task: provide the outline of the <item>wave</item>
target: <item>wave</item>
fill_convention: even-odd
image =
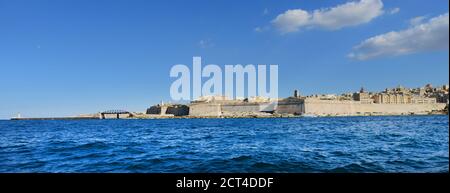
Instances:
[[[335,167],[335,168],[329,170],[325,170],[325,172],[336,173],[368,173],[381,172],[386,171],[378,164],[366,162],[362,162],[364,163],[354,163],[348,164],[344,166]]]
[[[76,146],[75,148],[80,149],[103,149],[109,147],[109,145],[108,144],[104,142],[96,141],[97,142],[92,142]]]
[[[234,161],[247,161],[252,159],[252,156],[243,155],[241,156],[235,157],[230,160]]]

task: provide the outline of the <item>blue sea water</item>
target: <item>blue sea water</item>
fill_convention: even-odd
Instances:
[[[449,172],[449,116],[380,116],[378,117],[333,117],[311,118],[227,119],[171,119],[149,120],[94,120],[0,121],[0,172],[221,172]]]

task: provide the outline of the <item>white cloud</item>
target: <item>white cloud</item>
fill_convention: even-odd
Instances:
[[[409,24],[412,26],[418,25],[423,23],[424,21],[427,17],[425,16],[417,16],[419,17],[415,17],[409,20]]]
[[[306,11],[299,9],[295,9],[297,10],[289,10],[282,14],[277,16],[272,22],[282,33],[294,32],[299,30],[298,29],[302,26],[304,26],[310,23],[310,14]]]
[[[357,25],[370,22],[370,21],[383,13],[383,4],[381,0],[362,0],[358,1],[354,1],[339,5],[335,7],[315,10],[310,12],[300,9],[287,10],[287,11],[277,16],[271,23],[282,33],[288,33],[298,31],[300,28],[307,27],[305,28],[318,27],[331,30],[336,30],[344,27]]]
[[[400,10],[401,9],[397,7],[395,8],[394,8],[390,10],[389,9],[389,14],[393,15],[394,14],[398,13]]]
[[[426,22],[411,26],[407,29],[400,31],[394,31],[369,38],[358,45],[354,47],[354,51],[348,55],[349,57],[354,59],[363,60],[379,57],[388,56],[394,56],[426,51],[441,50],[449,49],[449,13],[444,14],[430,19]]]

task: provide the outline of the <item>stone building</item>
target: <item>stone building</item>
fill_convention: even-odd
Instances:
[[[448,85],[444,85],[440,88],[435,88],[432,93],[429,94],[430,97],[436,98],[436,102],[439,103],[449,103],[449,87]]]
[[[436,98],[429,97],[413,96],[411,99],[411,103],[414,104],[433,104],[437,102],[436,99]]]
[[[359,92],[355,93],[354,92],[353,98],[355,101],[359,101],[363,104],[369,104],[373,103],[373,99],[371,98],[370,94],[365,91],[364,88],[361,88]]]
[[[374,101],[374,103],[385,104],[407,104],[412,103],[412,99],[411,95],[407,94],[394,94],[381,93],[377,94],[373,97]]]
[[[385,89],[385,91],[378,93],[373,96],[374,102],[374,103],[383,104],[429,104],[433,103],[433,99],[425,97],[426,90],[426,86],[425,88],[412,89],[408,89],[401,86],[396,87],[398,88],[389,89]]]

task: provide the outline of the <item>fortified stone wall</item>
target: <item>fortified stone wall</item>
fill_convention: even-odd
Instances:
[[[299,115],[305,112],[304,109],[304,104],[302,103],[278,103],[277,107],[275,112],[281,114],[290,114]]]
[[[362,115],[366,114],[377,115],[387,115],[391,114],[395,115],[406,114],[425,114],[437,110],[443,110],[446,105],[445,103],[427,104],[363,104],[356,102],[352,101],[338,102],[322,101],[318,102],[318,101],[311,102],[305,101],[304,112],[305,114],[322,115]]]
[[[189,106],[189,115],[192,116],[220,116],[221,114],[221,106],[220,104],[208,103],[194,103]]]
[[[313,100],[305,99],[305,100],[293,102],[279,102],[276,108],[275,112],[281,114],[294,114],[299,115],[303,114],[324,116],[327,115],[334,116],[357,115],[387,115],[426,114],[433,111],[445,109],[446,103],[424,104],[363,104],[358,101],[319,100]],[[216,103],[192,103],[189,110],[189,115],[194,116],[217,116],[243,113],[247,112],[258,113],[262,110],[260,105],[256,103],[251,103],[247,104],[237,103],[220,104]]]
[[[355,115],[358,110],[359,105],[363,105],[360,102],[350,101],[325,100],[310,100],[306,99],[304,102],[304,108],[303,110],[304,114],[323,115]]]
[[[189,107],[186,105],[165,105],[159,106],[161,105],[156,105],[147,109],[146,114],[159,115],[170,115],[179,116],[188,115],[189,113]]]
[[[146,114],[161,114],[161,107],[159,106],[153,106],[149,108],[148,108],[146,112]]]
[[[259,104],[255,103],[251,103],[249,104],[222,104],[221,107],[221,112],[224,114],[230,114],[238,112],[238,113],[247,112],[253,112],[257,113],[260,112],[260,108]]]
[[[260,113],[261,111],[270,110],[271,107],[262,102],[261,106],[259,103],[194,103],[190,105],[189,110],[189,115],[194,116],[215,116],[228,115],[244,113]]]
[[[189,107],[185,105],[179,105],[175,106],[171,106],[167,107],[166,114],[173,114],[175,116],[180,116],[189,115]]]
[[[432,111],[443,110],[447,104],[443,103],[436,103],[434,104],[374,104],[370,105],[366,104],[361,104],[361,106],[358,110],[362,112],[366,112],[385,113],[399,114],[410,113],[428,113]]]

